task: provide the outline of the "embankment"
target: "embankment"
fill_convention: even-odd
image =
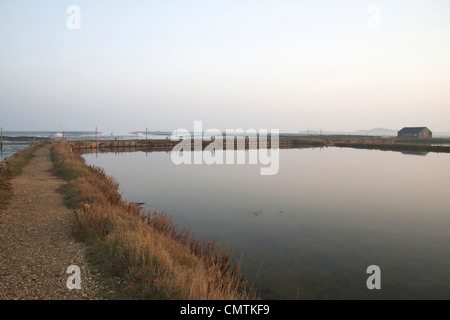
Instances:
[[[29,147],[15,153],[15,154],[1,162],[0,163],[0,209],[5,206],[8,200],[12,195],[12,191],[11,187],[10,180],[19,175],[20,175],[23,169],[30,161],[32,157],[35,150],[43,145],[42,143],[40,144],[33,144],[29,146]]]
[[[364,149],[371,149],[407,152],[450,152],[450,139],[443,138],[421,139],[410,139],[391,137],[387,138],[367,136],[280,136],[277,142],[269,140],[264,144],[246,137],[241,140],[236,138],[234,141],[234,149],[240,144],[241,147],[246,149],[263,147],[284,149],[297,148],[326,147],[340,147]],[[92,150],[119,151],[124,150],[161,151],[170,151],[181,141],[163,140],[139,140],[109,140],[87,141],[70,141],[70,149],[81,152],[88,152]],[[204,148],[214,141],[201,141],[200,144]],[[196,143],[194,139],[190,140],[192,150]],[[223,148],[228,148],[224,141]]]
[[[156,212],[144,212],[140,207],[121,198],[118,192],[118,184],[113,178],[106,175],[102,169],[86,165],[83,158],[74,149],[74,143],[65,141],[52,143],[52,159],[58,174],[68,182],[63,188],[66,206],[74,209],[76,220],[74,227],[74,234],[76,238],[85,242],[90,247],[88,258],[102,272],[105,284],[113,289],[116,294],[115,298],[128,299],[250,299],[257,297],[248,290],[245,280],[240,273],[239,262],[235,260],[231,252],[209,240],[202,242],[196,241],[187,230],[178,228],[167,215]]]
[[[9,178],[9,200],[0,212],[0,300],[23,300],[98,299],[98,287],[84,259],[84,247],[79,243],[74,243],[72,234],[73,212],[63,205],[62,196],[57,190],[61,183],[52,172],[53,166],[50,160],[50,145],[32,145],[8,159],[6,167],[6,173]],[[66,283],[68,279],[67,268],[73,264],[80,268],[81,289],[69,290]]]

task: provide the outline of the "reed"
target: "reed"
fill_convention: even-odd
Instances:
[[[146,212],[138,206],[121,198],[118,191],[119,185],[115,179],[109,176],[100,168],[86,165],[84,159],[77,153],[72,151],[68,142],[54,142],[52,149],[52,158],[57,173],[68,182],[62,190],[68,206],[74,208],[75,218],[73,229],[74,236],[88,244],[90,261],[102,272],[104,281],[115,293],[112,298],[127,299],[233,299],[257,299],[256,294],[247,287],[247,283],[241,274],[239,264],[230,251],[217,245],[214,240],[197,241],[187,229],[178,227],[166,214],[155,211]]]

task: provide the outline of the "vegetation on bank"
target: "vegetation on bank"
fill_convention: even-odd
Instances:
[[[15,153],[15,154],[1,162],[0,163],[0,209],[4,206],[12,194],[11,186],[9,180],[21,174],[22,170],[26,164],[28,164],[32,157],[35,150],[43,145],[43,142],[38,144],[32,144],[26,148]]]
[[[450,153],[450,138],[431,138],[427,139],[371,136],[341,135],[319,135],[299,136],[280,136],[275,146],[281,149],[302,148],[327,147],[332,147],[366,149],[406,152],[443,152]],[[180,142],[166,139],[150,140],[109,140],[87,141],[72,141],[72,148],[80,151],[87,150],[103,151],[130,150],[155,151],[160,150],[170,151]],[[247,139],[244,145],[246,149],[256,147],[256,144],[252,143]],[[205,149],[212,141],[203,141],[201,146]],[[193,139],[190,144],[193,146]],[[224,149],[227,146],[223,145]]]
[[[287,141],[290,141],[291,147],[305,148],[312,147],[341,147],[361,149],[370,149],[390,151],[411,152],[443,152],[450,153],[450,138],[431,138],[427,139],[409,138],[387,137],[363,136],[335,136],[325,135],[323,136],[312,136],[283,138]]]
[[[65,141],[53,144],[51,155],[57,174],[68,182],[62,189],[66,205],[74,210],[76,217],[73,228],[74,236],[87,244],[89,249],[88,258],[102,274],[106,285],[113,288],[115,295],[111,298],[127,299],[254,299],[255,295],[247,290],[246,283],[240,272],[239,265],[228,250],[216,245],[214,241],[199,242],[195,240],[187,230],[178,228],[166,214],[153,211],[146,212],[138,206],[123,200],[118,192],[118,183],[100,168],[86,165],[84,160],[78,153],[73,152],[69,143]]]

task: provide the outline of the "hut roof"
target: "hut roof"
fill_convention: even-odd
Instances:
[[[419,133],[425,129],[428,129],[425,127],[405,127],[399,131],[399,133],[406,134],[412,134]]]

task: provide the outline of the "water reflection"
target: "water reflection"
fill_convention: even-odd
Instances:
[[[403,151],[402,154],[409,155],[416,155],[421,156],[425,156],[430,152],[414,152],[410,151],[410,152]]]
[[[168,212],[179,225],[189,227],[197,239],[216,238],[220,244],[232,249],[241,258],[245,275],[267,299],[284,299],[365,298],[450,298],[450,244],[450,204],[448,200],[450,185],[450,154],[431,153],[424,157],[412,157],[396,152],[331,148],[320,149],[280,150],[280,166],[278,174],[273,176],[261,176],[257,165],[173,165],[167,152],[139,152],[118,154],[104,153],[84,155],[88,163],[100,166],[120,181],[121,191],[129,201],[144,202],[146,207]],[[382,290],[371,290],[366,287],[367,267],[374,264],[381,267]]]

